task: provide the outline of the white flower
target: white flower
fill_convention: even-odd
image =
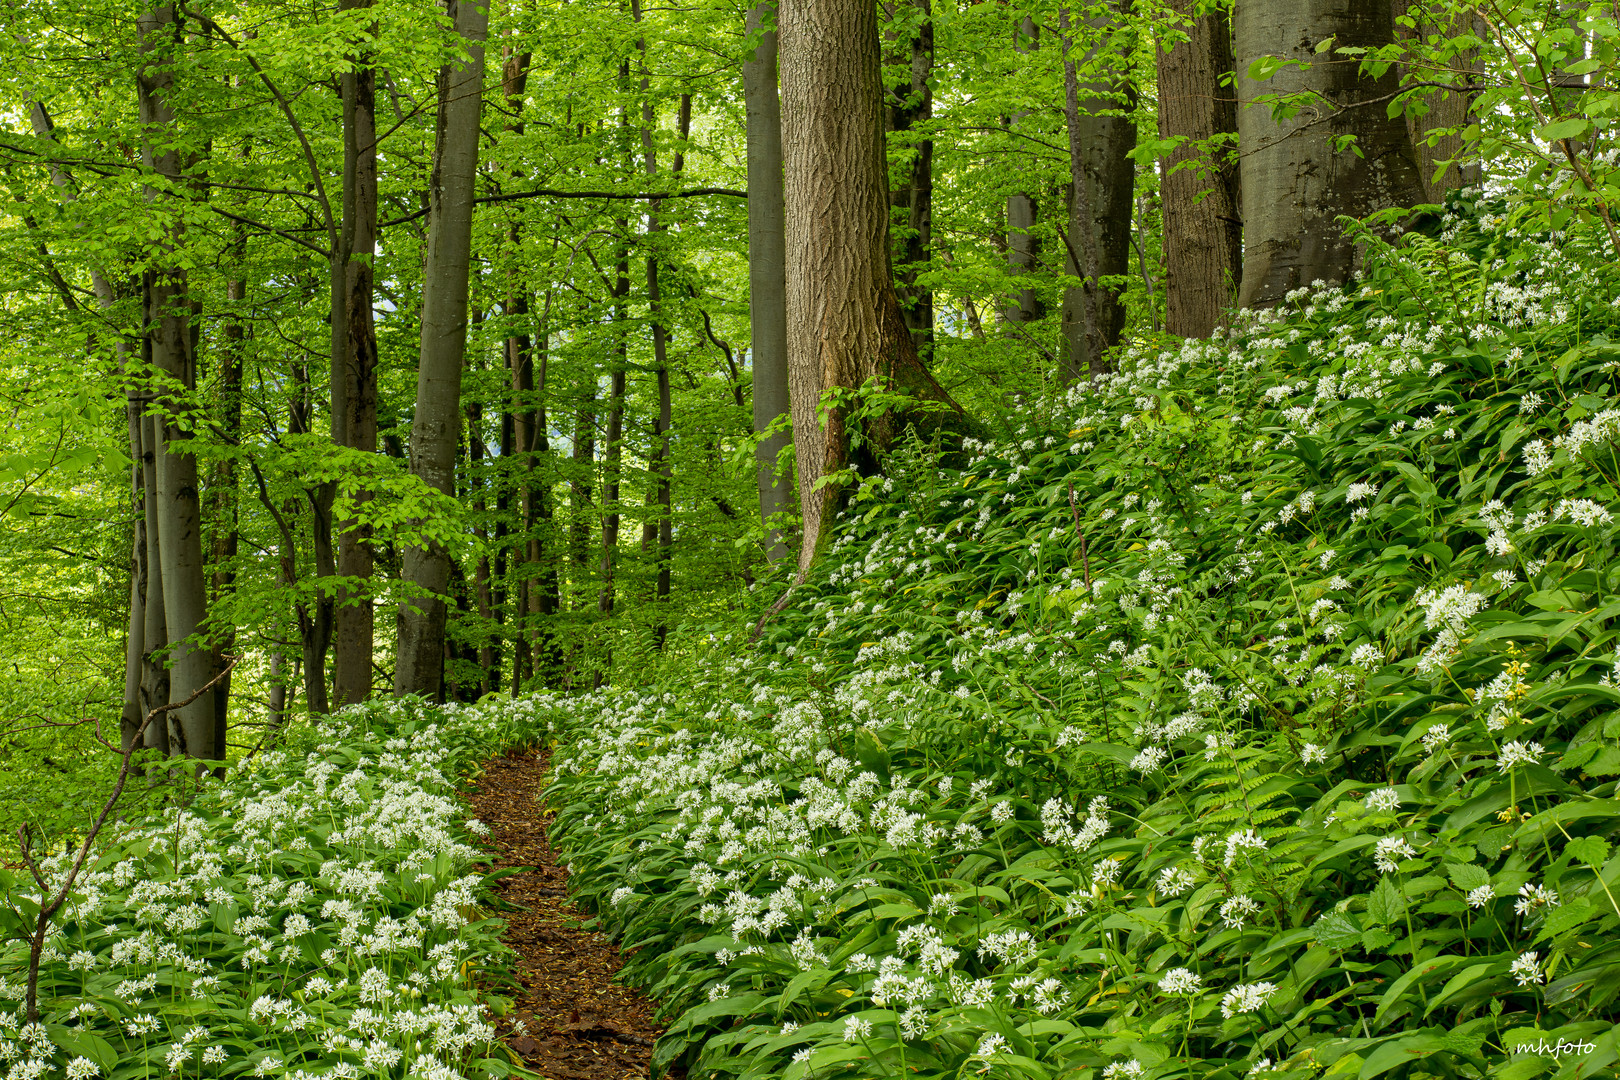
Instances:
[[[1253,984],[1239,984],[1223,996],[1221,1003],[1221,1010],[1223,1017],[1228,1019],[1237,1014],[1257,1012],[1277,989],[1275,984],[1263,981]]]
[[[981,1057],[989,1057],[999,1053],[1010,1052],[1004,1037],[998,1033],[989,1033],[982,1038],[975,1051],[974,1056]]]
[[[1345,496],[1346,502],[1353,504],[1365,499],[1376,498],[1380,486],[1371,482],[1355,482],[1350,485]]]
[[[1505,772],[1513,768],[1536,763],[1539,757],[1544,751],[1542,745],[1533,741],[1523,744],[1516,740],[1511,740],[1502,747],[1498,760],[1499,772]]]
[[[1527,951],[1514,960],[1510,966],[1510,974],[1513,975],[1518,985],[1522,987],[1545,982],[1546,975],[1541,969],[1536,951]]]
[[[1131,761],[1129,766],[1132,770],[1145,774],[1151,774],[1159,769],[1168,756],[1167,752],[1161,747],[1151,745],[1142,749]]]
[[[1306,765],[1320,764],[1325,762],[1327,755],[1325,749],[1316,743],[1305,743],[1302,747],[1300,753],[1302,763]]]
[[[1166,973],[1159,981],[1159,988],[1162,993],[1174,995],[1191,995],[1199,993],[1202,987],[1202,978],[1185,968],[1175,968]]]
[[[1228,928],[1241,929],[1249,918],[1260,911],[1258,904],[1245,894],[1240,894],[1224,901],[1219,910],[1220,916]]]
[[[1375,865],[1382,873],[1391,873],[1397,871],[1399,859],[1412,858],[1417,854],[1415,849],[1404,837],[1392,836],[1379,839],[1375,847]]]
[[[846,1043],[852,1043],[870,1035],[872,1030],[871,1022],[855,1016],[848,1016],[845,1021],[843,1029],[843,1038]]]
[[[1522,916],[1539,910],[1559,906],[1560,900],[1557,891],[1532,883],[1526,883],[1519,888],[1518,893],[1519,898],[1515,904],[1515,912]]]
[[[1102,1074],[1103,1080],[1140,1080],[1145,1070],[1140,1062],[1132,1060],[1112,1063],[1105,1067]]]
[[[1239,852],[1244,851],[1264,851],[1267,847],[1266,842],[1252,828],[1228,834],[1224,844],[1224,866],[1228,869],[1232,868]]]
[[[1367,797],[1365,801],[1365,808],[1370,812],[1390,812],[1397,809],[1401,801],[1397,792],[1392,787],[1373,791]]]
[[[1160,871],[1156,884],[1157,890],[1166,897],[1174,897],[1185,893],[1196,884],[1195,876],[1183,867],[1166,867]]]
[[[1480,909],[1489,904],[1494,897],[1493,887],[1489,884],[1485,884],[1470,890],[1465,897],[1466,902],[1471,908]]]
[[[1435,724],[1426,730],[1422,738],[1422,744],[1426,754],[1432,754],[1449,743],[1451,736],[1449,726],[1445,724]]]

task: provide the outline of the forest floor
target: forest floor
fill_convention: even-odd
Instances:
[[[518,751],[490,760],[467,798],[473,814],[491,828],[485,845],[495,860],[492,871],[512,867],[532,868],[502,879],[493,886],[501,899],[517,908],[504,914],[509,926],[503,940],[518,954],[515,965],[520,987],[514,993],[513,1011],[498,1020],[501,1036],[516,1058],[548,1080],[623,1080],[648,1077],[652,1044],[663,1029],[653,1021],[654,1006],[636,992],[614,980],[623,962],[619,950],[603,936],[580,926],[585,916],[567,901],[567,871],[558,862],[546,832],[552,818],[538,804],[548,764],[534,752]]]

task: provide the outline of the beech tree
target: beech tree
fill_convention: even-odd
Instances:
[[[169,647],[169,703],[182,705],[167,713],[167,751],[201,760],[222,759],[224,749],[213,700],[198,694],[216,675],[214,654],[195,640],[208,615],[198,470],[194,454],[173,444],[188,439],[194,418],[186,415],[186,394],[195,388],[196,366],[188,276],[178,249],[185,242],[181,224],[171,217],[166,242],[167,260],[147,272],[144,284],[145,347],[150,357],[154,411],[146,434],[150,435],[156,483],[146,490],[154,503],[156,558],[163,598],[164,638]],[[185,180],[172,97],[187,35],[173,5],[150,9],[137,20],[144,65],[138,76],[145,164],[165,186],[147,188],[149,201],[179,194]]]
[[[461,379],[468,328],[467,312],[474,191],[478,159],[488,9],[474,0],[451,0],[451,18],[468,51],[465,61],[446,66],[441,75],[423,289],[416,408],[411,430],[411,471],[439,492],[453,495],[458,436],[461,426]],[[405,550],[404,577],[415,593],[402,604],[394,691],[438,698],[443,691],[446,597],[450,574],[450,554],[441,542],[430,542]]]
[[[1238,112],[1245,253],[1239,305],[1259,308],[1279,302],[1287,292],[1318,280],[1342,283],[1354,270],[1355,245],[1338,222],[1339,216],[1364,217],[1379,210],[1423,204],[1425,195],[1404,119],[1387,111],[1400,86],[1393,65],[1377,78],[1362,72],[1362,53],[1393,44],[1392,16],[1387,0],[1245,0],[1236,7],[1234,41],[1240,101],[1295,94],[1294,115],[1278,120],[1264,103],[1248,104]],[[1269,79],[1255,78],[1256,61]]]

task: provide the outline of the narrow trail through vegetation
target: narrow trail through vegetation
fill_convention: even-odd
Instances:
[[[546,775],[547,763],[538,753],[516,752],[489,760],[468,799],[473,813],[490,827],[490,847],[496,859],[493,871],[518,866],[534,868],[499,880],[493,888],[503,900],[517,907],[506,915],[509,927],[504,940],[520,955],[516,965],[521,988],[515,995],[514,1010],[498,1024],[506,1045],[530,1068],[549,1080],[622,1080],[647,1077],[653,1042],[663,1029],[654,1023],[652,1005],[639,994],[614,980],[624,961],[618,949],[602,935],[579,927],[581,913],[567,901],[567,870],[559,864],[546,833],[552,817],[536,803]]]

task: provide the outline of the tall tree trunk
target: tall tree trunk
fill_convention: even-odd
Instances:
[[[1281,122],[1274,121],[1267,104],[1247,105],[1239,110],[1245,262],[1238,303],[1247,308],[1272,306],[1292,290],[1320,280],[1332,283],[1347,281],[1356,266],[1356,248],[1335,219],[1340,215],[1361,218],[1385,208],[1418,205],[1425,197],[1404,120],[1388,117],[1384,102],[1399,89],[1394,66],[1378,79],[1363,76],[1354,57],[1315,53],[1318,44],[1331,41],[1335,49],[1377,50],[1393,43],[1389,0],[1247,0],[1237,6],[1235,17],[1235,60],[1241,102],[1279,93],[1310,91],[1322,104]],[[1309,65],[1303,70],[1287,67],[1265,83],[1248,77],[1252,62],[1270,54]],[[1335,149],[1335,140],[1354,135],[1356,148]]]
[[[1081,288],[1065,290],[1062,314],[1062,377],[1066,383],[1110,369],[1106,351],[1118,344],[1126,315],[1118,286],[1106,284],[1103,279],[1128,273],[1135,167],[1129,153],[1135,148],[1134,91],[1127,74],[1113,59],[1129,52],[1112,46],[1124,18],[1121,8],[1089,18],[1084,27],[1093,41],[1084,62],[1089,76],[1082,86],[1067,7],[1058,9],[1065,70],[1065,116],[1070,153],[1065,271],[1084,280]]]
[[[903,69],[894,83],[886,88],[886,129],[890,136],[888,150],[892,156],[897,146],[905,148],[901,162],[891,171],[900,178],[890,191],[891,221],[903,221],[893,247],[894,274],[903,314],[920,357],[926,365],[932,357],[934,334],[933,294],[928,285],[919,283],[919,275],[927,271],[931,248],[933,180],[932,176],[933,138],[916,132],[932,121],[933,105],[931,79],[934,57],[934,26],[930,0],[885,0],[884,7],[892,27],[887,34],[890,50],[889,63]]]
[[[1221,322],[1235,295],[1242,272],[1242,229],[1238,172],[1230,141],[1238,130],[1234,90],[1221,82],[1234,70],[1228,7],[1219,5],[1204,9],[1198,0],[1173,0],[1176,13],[1185,21],[1185,38],[1167,48],[1161,37],[1157,54],[1159,138],[1181,142],[1160,159],[1164,253],[1166,272],[1166,328],[1172,335],[1200,338],[1208,336]]]
[[[170,644],[170,704],[196,699],[168,714],[170,752],[201,760],[221,759],[225,747],[216,744],[213,700],[196,695],[215,675],[213,653],[190,639],[202,629],[208,611],[197,465],[193,455],[171,449],[170,442],[189,437],[188,425],[179,423],[179,412],[190,408],[187,396],[195,387],[195,360],[191,305],[185,269],[172,264],[147,271],[145,320],[153,368],[162,381],[156,397],[164,416],[159,419],[156,444],[156,506],[167,640]],[[177,187],[183,180],[181,158],[174,147],[176,122],[171,104],[178,54],[185,42],[174,8],[165,4],[143,14],[136,20],[143,63],[137,78],[143,134],[143,156],[147,167]],[[171,250],[183,242],[177,225],[165,240]],[[160,199],[156,189],[147,190],[149,201]]]
[[[307,709],[312,717],[328,714],[331,708],[326,676],[327,662],[335,620],[334,599],[330,593],[317,589],[311,596],[297,600],[294,606],[300,632],[301,661]],[[331,577],[336,573],[331,524],[333,484],[322,484],[304,491],[305,500],[310,508],[311,549],[317,577]],[[295,361],[292,366],[292,394],[288,410],[288,429],[291,434],[301,435],[310,433],[314,413],[312,388],[307,364]],[[297,584],[296,561],[297,551],[291,535],[283,536],[283,555],[284,585],[291,591]],[[295,501],[284,512],[291,517],[297,513]]]
[[[223,326],[224,347],[219,351],[219,399],[215,412],[223,434],[231,444],[239,444],[242,425],[242,396],[247,335],[244,311],[248,283],[243,275],[246,255],[246,231],[238,224],[230,250],[233,274],[225,281],[226,316]],[[212,598],[211,605],[227,600],[235,592],[236,576],[235,565],[240,539],[240,501],[236,458],[227,456],[216,465],[209,489],[210,517],[214,522]],[[216,745],[224,748],[231,677],[228,669],[213,690]],[[224,668],[235,642],[235,626],[233,620],[221,626],[214,650],[215,670]]]
[[[340,244],[342,303],[332,314],[342,322],[341,348],[334,354],[334,435],[340,445],[370,454],[377,451],[378,358],[374,321],[374,257],[377,232],[378,196],[375,107],[375,72],[369,54],[356,57],[354,70],[344,73],[341,79],[344,145],[343,219]],[[336,570],[350,585],[339,591],[334,616],[334,699],[338,706],[366,701],[372,689],[374,642],[374,607],[369,583],[375,569],[369,529],[350,519],[338,525]],[[373,0],[340,0],[340,10],[370,10]],[[369,492],[356,492],[356,502],[368,500]]]
[[[142,489],[143,493],[142,530],[145,542],[144,560],[145,596],[140,710],[143,718],[154,709],[168,704],[171,680],[166,660],[168,642],[159,529],[157,465],[161,420],[156,415],[148,414],[140,417]],[[148,748],[169,754],[168,723],[153,723],[148,726],[144,741]],[[151,370],[151,341],[148,335],[142,342],[145,369]],[[150,393],[140,396],[139,409],[144,412],[150,399]]]
[[[627,350],[628,300],[630,286],[627,242],[628,221],[620,218],[616,223],[621,240],[617,252],[612,298],[613,343],[610,353],[609,409],[604,450],[602,543],[599,567],[601,586],[598,602],[598,614],[607,615],[614,611],[616,599],[616,571],[621,521],[622,446],[628,360]],[[611,655],[605,667],[611,668]]]
[[[417,393],[410,451],[412,472],[441,492],[454,495],[454,474],[460,418],[460,382],[466,338],[469,272],[488,8],[470,0],[450,0],[455,27],[468,48],[468,61],[445,67],[440,73],[438,114],[423,295]],[[450,575],[450,554],[441,544],[407,547],[404,556],[404,575],[415,593],[403,603],[394,687],[396,695],[420,694],[435,700],[442,698],[447,589]]]
[[[671,454],[672,394],[668,357],[669,329],[665,315],[660,277],[660,237],[667,229],[659,217],[663,200],[651,199],[647,210],[647,237],[646,276],[658,409],[654,427],[654,439],[648,465],[655,482],[647,507],[651,513],[644,526],[643,551],[651,547],[656,553],[653,636],[656,649],[662,649],[667,637],[667,603],[672,587],[672,462]],[[657,163],[654,135],[656,121],[647,72],[645,36],[638,40],[644,74],[640,84],[643,95],[641,136],[645,171],[650,180],[657,175]],[[677,136],[682,147],[690,132],[691,94],[682,94],[677,111]],[[671,177],[678,178],[684,170],[684,153],[677,149],[671,163]],[[633,16],[640,22],[640,0],[631,0]]]
[[[1009,273],[1016,277],[1033,272],[1038,266],[1040,251],[1039,237],[1034,232],[1040,214],[1036,200],[1027,191],[1008,195],[1006,206],[1006,249]],[[1004,316],[1008,322],[1021,323],[1035,321],[1044,315],[1045,307],[1032,289],[1021,289],[1005,309]],[[1014,50],[1023,54],[1032,53],[1039,45],[1039,27],[1031,16],[1024,16],[1014,33]],[[1025,115],[1021,113],[1008,120],[1008,130],[1015,129]]]
[[[517,617],[507,624],[513,633],[512,692],[515,697],[533,672],[529,610],[534,568],[528,557],[537,520],[536,459],[536,403],[534,399],[533,354],[529,320],[532,311],[528,290],[520,275],[515,273],[502,306],[510,328],[505,343],[511,402],[503,423],[503,434],[509,432],[510,442],[503,446],[503,458],[515,463],[515,483],[518,520],[517,541],[510,556],[510,593],[514,593]],[[531,53],[511,51],[505,58],[502,70],[502,88],[511,117],[507,129],[520,136],[524,129],[523,110]],[[514,253],[521,248],[521,225],[514,219],[508,231],[508,241]]]
[[[532,624],[533,674],[545,687],[560,687],[563,673],[563,656],[553,621],[561,607],[559,561],[560,549],[555,521],[548,414],[545,403],[549,382],[550,315],[553,298],[548,290],[537,329],[534,354],[538,362],[532,370],[530,385],[533,414],[533,453],[529,458],[531,474],[526,486],[533,499],[527,512],[534,522],[528,541],[529,564],[537,569],[530,586],[527,613]]]
[[[775,28],[775,0],[762,0],[748,11],[746,33],[762,35],[757,49],[742,65],[746,113],[748,246],[749,263],[753,430],[757,436],[790,410],[788,385],[782,137],[777,72],[778,36]],[[785,431],[761,440],[755,452],[760,521],[766,530],[766,558],[774,564],[791,554],[775,516],[792,512],[791,480],[777,475],[778,458],[791,439]]]
[[[800,566],[803,574],[827,539],[846,485],[818,480],[842,474],[851,461],[845,403],[830,402],[822,422],[822,399],[830,391],[854,391],[870,377],[944,410],[944,423],[958,421],[963,414],[922,365],[902,314],[890,271],[887,171],[882,141],[882,92],[875,5],[859,0],[785,0],[781,9],[781,66],[787,251],[786,286],[791,403],[803,526]],[[884,416],[865,433],[875,448],[884,448],[912,421],[925,430],[941,426],[941,411],[917,409]]]
[[[1482,169],[1475,144],[1472,156],[1465,156],[1466,145],[1459,130],[1468,125],[1478,89],[1463,93],[1432,88],[1417,95],[1428,110],[1423,116],[1408,114],[1406,120],[1427,202],[1440,202],[1449,191],[1479,183]],[[1391,0],[1395,38],[1411,48],[1421,48],[1424,41],[1434,37],[1449,39],[1468,32],[1482,39],[1486,36],[1483,21],[1472,9],[1443,22],[1434,20],[1424,4],[1408,0]],[[1450,58],[1439,71],[1424,65],[1401,65],[1401,76],[1414,75],[1419,79],[1478,87],[1483,79],[1483,53],[1473,48]]]

